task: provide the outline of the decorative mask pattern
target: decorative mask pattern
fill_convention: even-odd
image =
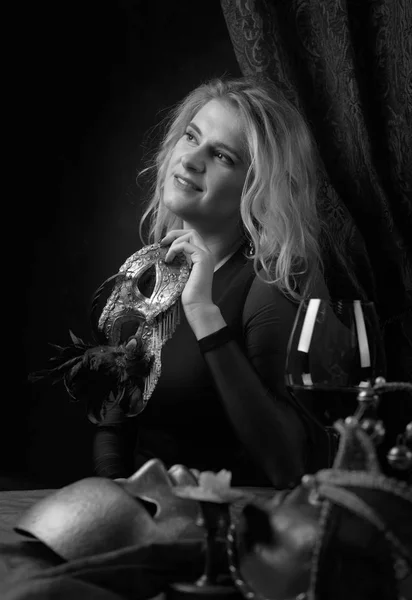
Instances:
[[[112,292],[103,310],[98,323],[99,330],[103,332],[112,345],[126,342],[124,332],[130,330],[130,325],[137,327],[134,334],[141,342],[145,358],[151,361],[150,373],[146,376],[142,400],[136,414],[143,410],[152,394],[161,373],[161,350],[163,345],[173,334],[180,319],[179,305],[178,300],[190,275],[190,270],[186,258],[182,255],[177,256],[172,263],[166,264],[164,258],[168,249],[156,243],[143,248],[128,258],[119,270],[119,276]],[[152,291],[148,296],[141,290],[140,282],[150,269],[154,273]]]

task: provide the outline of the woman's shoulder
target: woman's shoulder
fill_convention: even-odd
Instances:
[[[261,276],[255,274],[251,283],[248,298],[249,301],[256,301],[260,302],[273,301],[273,300],[282,302],[293,303],[297,302],[275,282],[268,282]]]
[[[245,306],[252,307],[257,307],[262,305],[275,303],[279,306],[295,307],[299,304],[299,300],[295,299],[278,285],[275,283],[268,283],[261,277],[255,274],[250,287]],[[305,297],[320,298],[328,300],[330,296],[325,280],[321,272],[317,271],[312,278],[309,287],[306,291]],[[304,282],[300,281],[298,287],[305,288]]]
[[[269,313],[285,317],[290,315],[294,318],[299,303],[281,289],[276,283],[268,283],[256,274],[253,279],[245,302],[243,319],[244,323],[259,315]]]

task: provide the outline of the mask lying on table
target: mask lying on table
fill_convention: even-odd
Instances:
[[[267,503],[250,503],[244,508],[240,521],[229,533],[229,552],[232,574],[242,593],[250,600],[397,600],[410,597],[412,592],[412,487],[401,481],[387,477],[381,472],[374,445],[366,433],[355,420],[350,423],[337,422],[336,426],[341,434],[339,450],[332,469],[322,470],[314,475],[303,476],[302,484],[290,492]]]
[[[175,542],[181,539],[202,539],[203,530],[199,524],[201,515],[199,503],[177,497],[172,491],[175,486],[197,485],[197,479],[190,470],[180,465],[174,465],[168,471],[160,460],[151,459],[122,484],[106,478],[92,477],[80,480],[58,490],[38,502],[22,515],[15,527],[17,533],[39,540],[66,561],[102,554],[130,546]]]
[[[94,336],[98,345],[87,344],[70,332],[73,345],[66,347],[54,346],[60,354],[52,359],[53,367],[30,375],[31,381],[50,380],[54,383],[63,380],[70,397],[74,400],[82,399],[87,403],[89,419],[95,423],[103,419],[108,405],[121,404],[126,416],[135,416],[144,409],[155,387],[161,372],[161,348],[173,334],[179,321],[179,298],[190,275],[190,268],[185,256],[181,253],[170,263],[163,262],[168,248],[154,244],[143,248],[128,258],[116,274],[105,281],[96,292],[93,299],[91,313]]]

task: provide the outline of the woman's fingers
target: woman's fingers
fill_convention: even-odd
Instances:
[[[190,276],[181,295],[182,303],[185,309],[186,316],[190,315],[191,307],[195,307],[199,313],[199,306],[209,306],[213,304],[211,293],[215,260],[213,255],[199,234],[193,230],[175,230],[170,232],[162,241],[165,245],[169,245],[164,260],[171,263],[178,254],[183,253],[192,267]],[[194,314],[194,308],[191,310]]]
[[[201,253],[203,250],[186,240],[180,240],[180,239],[171,245],[165,256],[165,262],[171,262],[179,253],[183,252],[189,260],[190,263],[197,261],[195,255]]]
[[[170,246],[165,256],[165,262],[171,262],[179,252],[184,252],[187,258],[192,262],[196,262],[202,258],[209,257],[210,252],[201,237],[193,230],[173,230],[166,235],[161,242],[162,246],[170,245]]]
[[[198,246],[205,251],[209,251],[203,240],[199,234],[194,230],[172,230],[160,241],[160,245],[163,246],[171,245],[177,241],[185,239],[191,243]]]
[[[190,231],[189,230],[185,230],[181,229],[182,230],[172,230],[165,235],[160,242],[161,247],[162,246],[166,246],[171,244],[174,240],[182,235],[186,234]]]

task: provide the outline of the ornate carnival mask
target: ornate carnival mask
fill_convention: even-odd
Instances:
[[[135,338],[142,346],[144,358],[151,363],[149,372],[145,379],[144,388],[141,405],[136,414],[144,408],[154,389],[161,373],[161,349],[165,342],[172,336],[180,319],[179,298],[189,277],[190,271],[188,263],[184,255],[177,256],[172,263],[166,264],[164,258],[169,248],[153,244],[143,248],[128,258],[121,267],[113,290],[99,318],[98,327],[113,346],[123,343],[130,344]]]
[[[127,259],[116,274],[105,281],[95,293],[92,304],[92,319],[98,322],[94,326],[94,333],[100,345],[86,344],[71,332],[72,345],[68,347],[55,346],[60,355],[53,358],[54,367],[31,375],[31,382],[47,378],[55,382],[62,379],[73,401],[83,397],[87,403],[89,419],[93,422],[101,421],[108,406],[121,403],[126,416],[135,416],[143,410],[154,390],[161,373],[161,352],[163,344],[173,335],[180,318],[178,300],[190,275],[190,268],[185,256],[181,253],[170,263],[163,262],[168,249],[157,243],[142,248]],[[98,308],[110,283],[111,292],[102,309]]]
[[[290,491],[282,492],[269,501],[250,502],[243,510],[238,523],[232,525],[229,534],[230,569],[238,587],[246,599],[254,600],[370,600],[399,600],[409,598],[412,584],[412,493],[411,480],[400,480],[382,472],[377,447],[383,440],[385,432],[382,422],[372,419],[379,403],[378,390],[412,390],[412,385],[404,382],[387,382],[382,381],[368,391],[363,391],[358,397],[358,410],[354,416],[334,424],[340,435],[339,450],[331,469],[323,469],[312,475],[305,475],[300,485]],[[412,422],[398,436],[397,452],[394,447],[389,455],[405,456],[412,446]]]

